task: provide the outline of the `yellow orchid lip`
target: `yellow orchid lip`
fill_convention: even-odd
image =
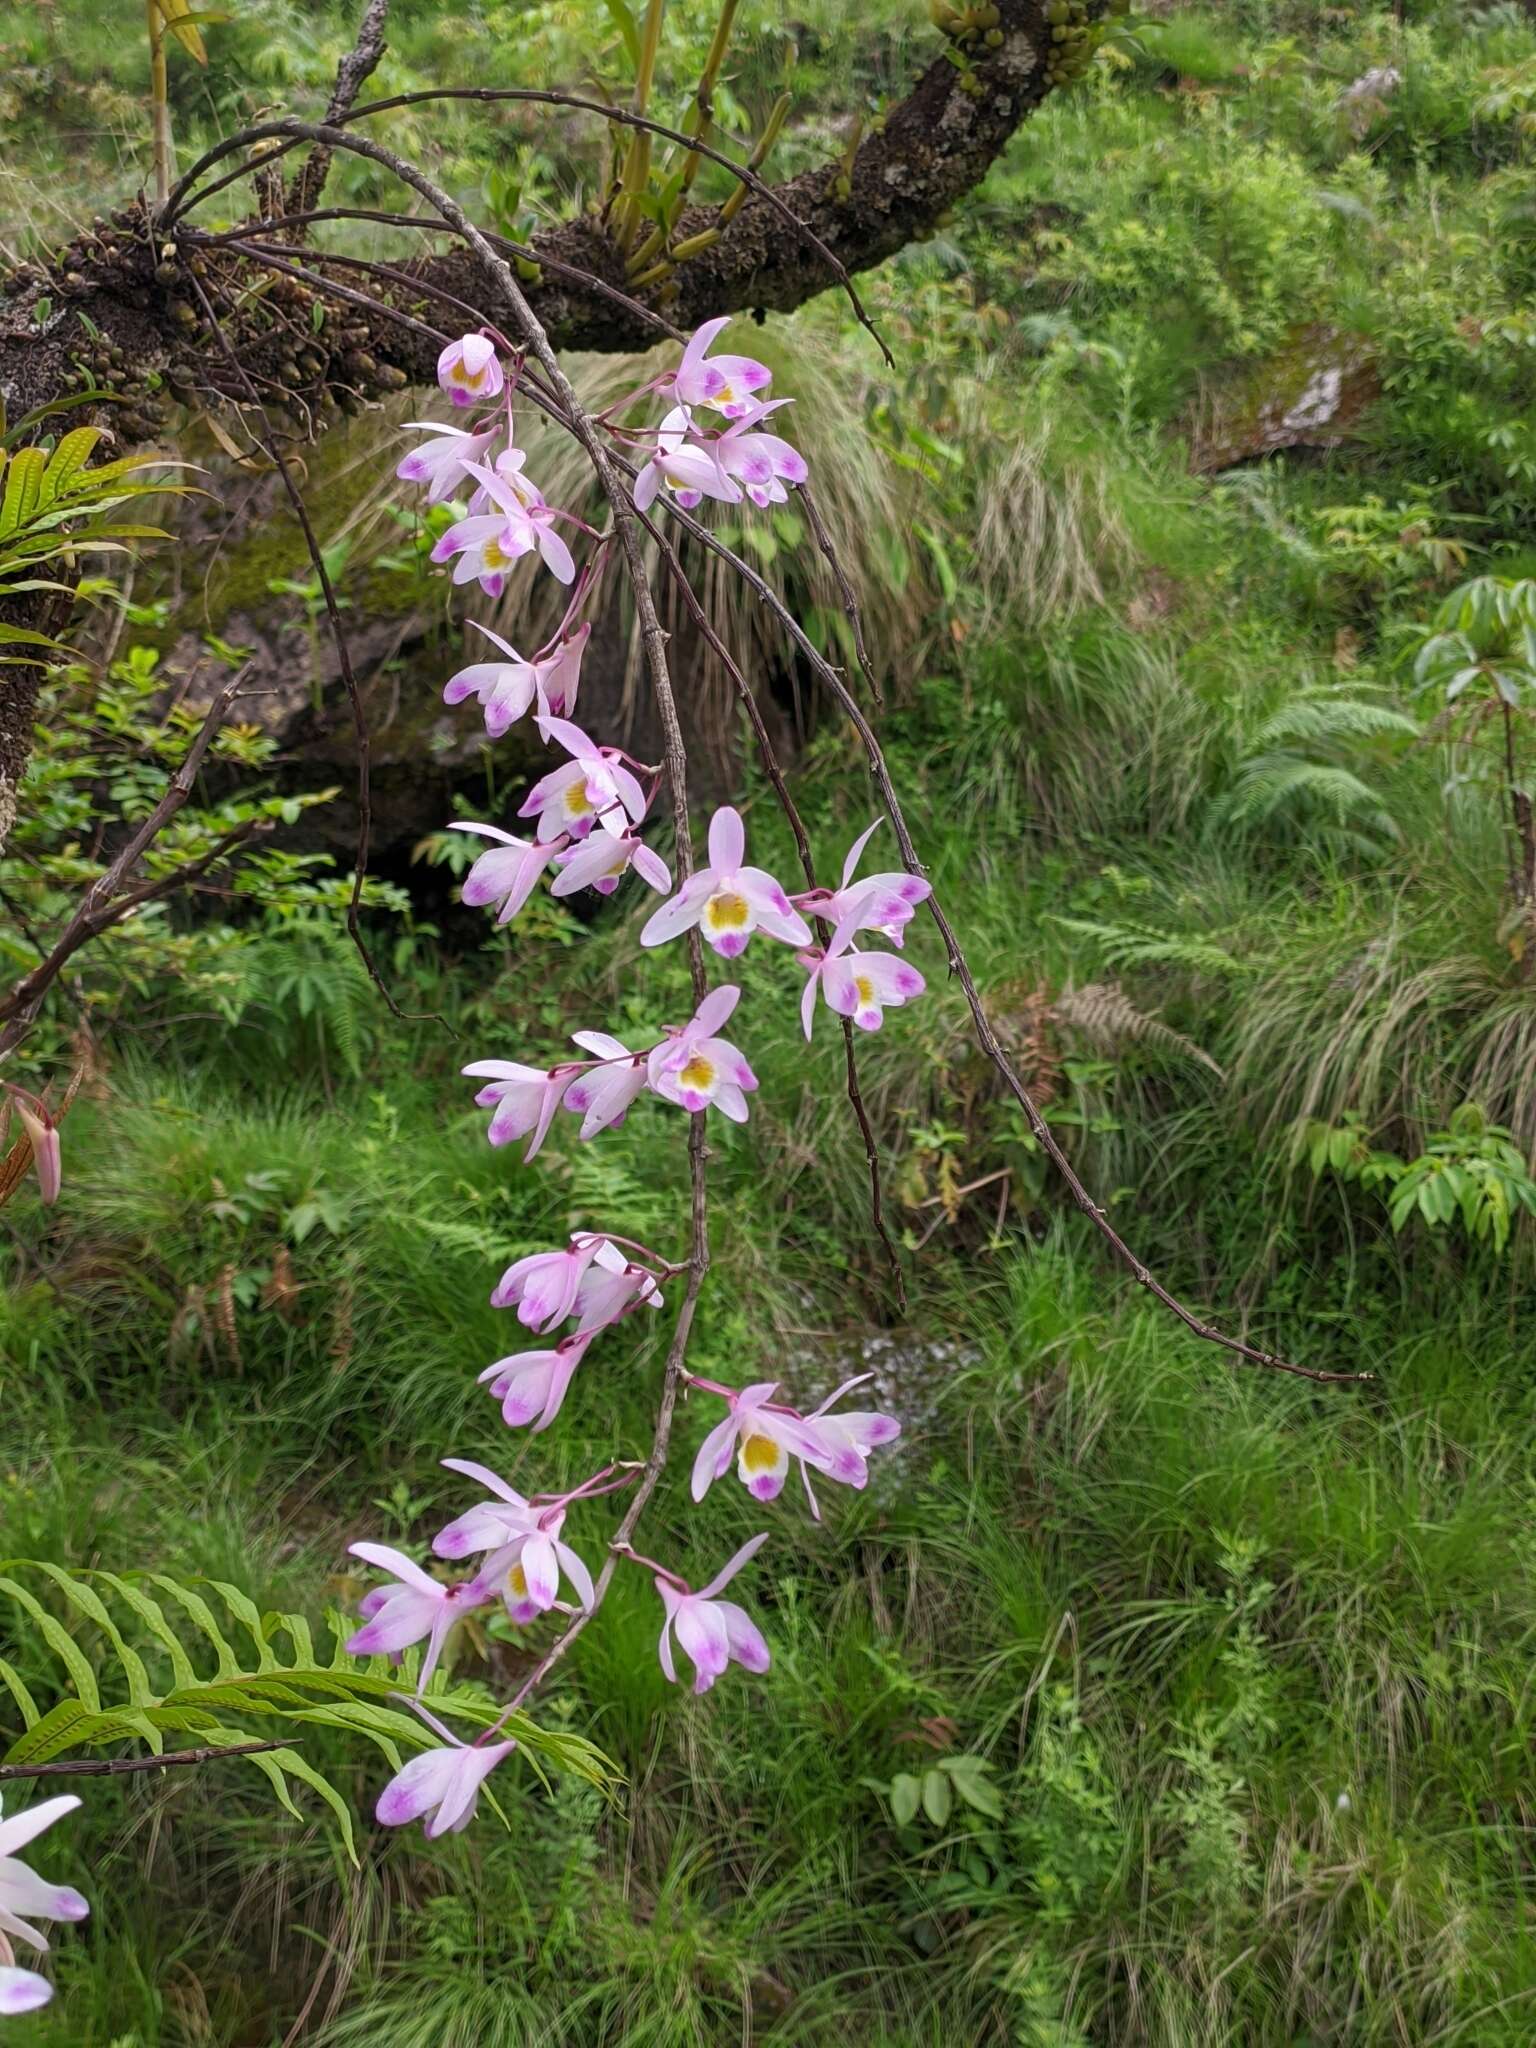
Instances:
[[[744,1440],[741,1447],[741,1462],[748,1472],[754,1474],[766,1473],[775,1469],[784,1455],[781,1447],[775,1440],[760,1434],[753,1434]]]
[[[714,931],[739,930],[747,926],[750,919],[750,906],[741,894],[727,890],[711,896],[705,906],[704,918]]]

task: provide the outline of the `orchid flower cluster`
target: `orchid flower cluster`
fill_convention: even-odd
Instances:
[[[476,701],[493,740],[527,717],[558,759],[521,802],[522,836],[489,822],[457,825],[487,842],[463,881],[463,900],[509,922],[548,874],[552,895],[613,894],[631,870],[661,898],[638,935],[647,950],[695,932],[724,962],[740,962],[754,937],[788,947],[805,974],[800,1017],[810,1039],[819,999],[838,1016],[870,1032],[926,986],[903,952],[906,929],[930,884],[909,872],[857,873],[877,819],[849,849],[838,887],[791,892],[747,855],[745,822],[734,807],[717,808],[708,829],[707,861],[680,885],[644,835],[663,772],[595,739],[576,721],[582,660],[592,626],[580,617],[602,575],[607,539],[543,497],[517,441],[514,403],[522,360],[489,330],[450,342],[439,359],[439,384],[466,423],[417,422],[424,440],[401,460],[396,475],[457,512],[431,551],[455,580],[498,597],[515,563],[531,557],[572,593],[554,637],[530,656],[479,624],[491,652],[448,678],[446,702]],[[363,1598],[351,1652],[399,1657],[421,1645],[413,1704],[441,1741],[406,1764],[380,1796],[376,1817],[387,1826],[422,1819],[429,1836],[467,1826],[487,1777],[515,1745],[505,1726],[558,1647],[491,1726],[466,1745],[433,1717],[424,1696],[452,1632],[471,1614],[499,1608],[518,1627],[560,1613],[572,1628],[596,1607],[602,1585],[566,1536],[593,1500],[632,1483],[639,1467],[610,1463],[567,1492],[522,1494],[486,1465],[450,1457],[444,1467],[477,1483],[484,1495],[438,1533],[431,1547],[441,1566],[468,1563],[467,1576],[440,1578],[397,1549],[361,1541],[351,1554],[389,1576]],[[575,1058],[470,1061],[493,1146],[526,1140],[525,1162],[537,1156],[562,1112],[575,1117],[580,1141],[620,1125],[645,1094],[689,1113],[745,1122],[758,1081],[743,1050],[725,1035],[743,991],[729,980],[707,991],[690,1017],[629,1044],[602,1028],[574,1032]],[[667,503],[780,504],[809,474],[801,454],[763,424],[790,401],[766,397],[771,372],[751,357],[710,353],[727,322],[713,319],[692,336],[680,360],[598,420],[631,474],[637,513]],[[663,1307],[663,1286],[681,1269],[648,1247],[610,1233],[585,1231],[510,1264],[490,1295],[536,1342],[490,1363],[480,1375],[508,1427],[538,1434],[553,1424],[592,1345],[630,1316]],[[683,1386],[725,1406],[697,1452],[691,1483],[696,1503],[732,1467],[755,1501],[776,1500],[794,1463],[818,1519],[812,1476],[862,1489],[871,1452],[900,1435],[895,1417],[837,1406],[868,1374],[846,1383],[808,1414],[783,1401],[776,1381],[733,1387],[681,1370]],[[754,1535],[697,1591],[674,1570],[614,1541],[609,1557],[650,1570],[663,1609],[658,1661],[674,1683],[680,1649],[702,1694],[735,1662],[757,1674],[769,1669],[770,1649],[747,1610],[721,1594],[767,1539]],[[661,399],[668,409],[654,427],[623,425],[640,399]],[[566,534],[590,534],[594,551],[579,571]]]

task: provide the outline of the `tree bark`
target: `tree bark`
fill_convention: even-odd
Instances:
[[[1050,35],[1041,0],[1001,0],[1001,48],[977,44],[963,66],[941,56],[858,149],[851,165],[817,167],[775,188],[778,196],[853,274],[878,264],[927,231],[980,181],[1022,119],[1046,96]],[[0,387],[10,418],[69,393],[80,365],[107,358],[131,394],[148,374],[186,363],[196,330],[174,252],[163,253],[145,216],[82,233],[46,268],[26,266],[0,281]],[[682,264],[668,283],[640,297],[685,330],[723,312],[791,310],[836,283],[825,262],[763,197],[752,195],[715,244]],[[556,272],[562,263],[626,290],[624,263],[598,220],[587,217],[542,233],[530,246],[549,265],[526,295],[558,348],[626,353],[653,345],[655,328],[610,299]],[[431,382],[436,364],[427,340],[359,310],[345,325],[370,331],[326,365],[325,382],[338,391],[368,388],[364,356],[415,381]],[[479,306],[488,294],[481,266],[469,252],[457,249],[401,264],[422,282]],[[242,358],[262,368],[291,337],[274,335],[267,307],[258,300],[231,315],[228,332]],[[673,237],[681,241],[714,225],[714,209],[691,208]],[[135,439],[136,413],[131,409],[111,421],[125,443]]]
[[[165,237],[143,205],[83,231],[47,266],[23,266],[0,281],[0,397],[11,420],[91,384],[111,385],[122,401],[95,414],[124,447],[153,440],[166,417],[161,391],[207,402],[239,399],[225,353],[201,324],[197,303],[205,292],[244,372],[309,434],[325,424],[327,412],[435,376],[437,345],[425,326],[466,326],[469,313],[443,309],[445,292],[471,309],[489,305],[490,287],[479,259],[465,247],[401,260],[408,282],[367,288],[425,324],[415,330],[379,311],[338,305],[297,278],[271,275],[256,294],[254,257]],[[1053,42],[1043,0],[1000,0],[994,44],[979,34],[939,57],[847,162],[814,168],[775,188],[777,197],[853,273],[868,270],[927,232],[979,182],[1022,120],[1046,97]],[[752,193],[715,243],[691,257],[640,300],[684,331],[721,313],[789,311],[838,283],[827,261],[768,198]],[[652,346],[657,329],[639,313],[564,273],[579,271],[627,293],[624,259],[597,218],[588,216],[542,233],[530,247],[541,268],[525,295],[556,348],[628,353]],[[0,666],[0,850],[5,842],[31,741],[38,671]],[[675,243],[716,226],[715,210],[695,207],[676,224]],[[281,181],[268,175],[258,190],[281,197]],[[316,260],[296,245],[295,261]],[[292,189],[311,190],[302,173]]]

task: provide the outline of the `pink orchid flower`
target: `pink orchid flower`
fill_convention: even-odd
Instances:
[[[491,1553],[476,1579],[504,1600],[511,1620],[523,1626],[555,1604],[561,1571],[571,1582],[584,1609],[595,1605],[595,1588],[582,1558],[560,1539],[568,1504],[575,1495],[561,1497],[536,1508],[488,1468],[472,1461],[443,1460],[445,1467],[476,1479],[497,1497],[477,1505],[448,1526],[433,1543],[437,1554],[455,1559],[474,1551]]]
[[[777,435],[756,430],[758,422],[787,401],[749,407],[713,444],[715,456],[725,474],[739,482],[752,502],[762,508],[787,502],[786,483],[798,487],[808,480],[808,466],[803,456],[787,441]]]
[[[432,1578],[403,1553],[389,1546],[370,1543],[353,1543],[348,1553],[393,1574],[400,1584],[372,1591],[363,1601],[364,1623],[344,1645],[350,1655],[398,1654],[411,1645],[425,1639],[427,1646],[417,1684],[417,1694],[424,1693],[451,1629],[468,1613],[485,1604],[490,1596],[473,1579],[448,1586]]]
[[[382,1791],[374,1811],[381,1825],[398,1826],[426,1817],[425,1836],[430,1839],[466,1828],[475,1815],[480,1790],[490,1772],[517,1747],[514,1740],[480,1746],[465,1745],[435,1722],[445,1739],[445,1746],[427,1749],[407,1762]]]
[[[620,749],[599,747],[580,727],[554,716],[539,719],[540,730],[546,738],[564,748],[572,759],[537,782],[520,808],[519,817],[537,817],[536,837],[544,842],[563,832],[577,839],[585,838],[595,821],[614,839],[628,837],[631,824],[639,825],[645,815],[648,800],[635,776],[623,765]]]
[[[452,580],[456,585],[477,579],[488,596],[500,596],[508,574],[520,558],[536,549],[551,572],[561,583],[573,583],[577,571],[569,550],[553,524],[558,514],[540,499],[532,505],[524,501],[532,487],[515,488],[506,476],[479,463],[465,464],[467,473],[478,481],[493,510],[473,512],[447,529],[432,549],[430,559],[438,564],[454,561]]]
[[[493,642],[506,658],[467,665],[450,678],[443,690],[444,701],[454,706],[472,695],[482,704],[488,736],[498,739],[535,705],[540,717],[568,714],[574,707],[579,686],[581,663],[592,628],[589,621],[530,661],[490,629],[471,621],[477,631]]]
[[[453,820],[447,828],[467,832],[499,842],[480,856],[470,868],[461,891],[462,902],[473,907],[499,905],[498,925],[508,923],[526,903],[541,875],[559,853],[554,844],[539,845],[519,839],[492,824]]]
[[[533,1350],[503,1358],[478,1375],[482,1384],[489,1382],[493,1396],[501,1402],[503,1421],[510,1427],[520,1427],[532,1422],[534,1434],[546,1430],[557,1416],[575,1372],[591,1340],[592,1332],[577,1332],[552,1348]]]
[[[475,1061],[460,1069],[465,1076],[487,1079],[488,1085],[478,1091],[475,1098],[478,1107],[495,1107],[488,1129],[489,1143],[497,1146],[533,1134],[523,1162],[528,1163],[541,1148],[560,1102],[580,1067],[570,1063],[540,1070],[515,1062],[494,1060]]]
[[[802,1025],[807,1039],[812,1037],[816,994],[819,989],[829,1008],[868,1032],[881,1029],[885,1009],[899,1007],[923,993],[927,985],[922,975],[905,960],[882,952],[856,950],[851,947],[857,909],[836,930],[827,950],[809,949],[796,956],[809,972],[801,1000]]]
[[[640,934],[642,946],[653,948],[698,925],[706,941],[723,957],[734,958],[744,952],[755,929],[795,946],[807,945],[812,935],[804,919],[794,910],[780,884],[763,869],[743,865],[745,842],[743,822],[734,808],[722,807],[713,814],[708,835],[709,864],[687,879],[675,896],[653,913]]]
[[[592,1609],[596,1596],[590,1573],[581,1557],[559,1537],[566,1511],[562,1505],[544,1509],[536,1530],[512,1538],[487,1558],[478,1575],[478,1582],[503,1600],[509,1619],[519,1626],[526,1626],[556,1605],[562,1573],[570,1581],[582,1609]]]
[[[740,989],[728,983],[708,993],[690,1022],[679,1029],[669,1028],[668,1035],[647,1057],[647,1078],[652,1091],[696,1114],[713,1103],[731,1120],[743,1124],[749,1115],[744,1093],[755,1090],[759,1082],[737,1047],[716,1035],[732,1014],[739,1000]]]
[[[772,1402],[778,1382],[757,1383],[738,1390],[709,1384],[709,1391],[719,1393],[727,1402],[727,1416],[707,1434],[695,1459],[691,1481],[693,1500],[701,1501],[712,1483],[726,1474],[734,1451],[741,1482],[758,1501],[770,1501],[780,1494],[792,1456],[823,1470],[830,1470],[832,1454],[793,1409]]]
[[[0,2017],[17,2015],[42,2008],[53,1996],[53,1986],[41,1974],[15,1965],[14,1941],[18,1940],[40,1952],[47,1952],[48,1942],[25,1917],[75,1923],[88,1917],[90,1909],[85,1897],[71,1887],[50,1885],[17,1856],[17,1852],[57,1821],[82,1805],[78,1796],[65,1795],[44,1801],[7,1819],[0,1817]]]
[[[677,370],[658,379],[657,390],[673,393],[682,405],[707,405],[728,417],[739,417],[750,408],[752,394],[765,388],[772,380],[769,367],[749,357],[729,354],[708,357],[710,346],[729,324],[730,316],[721,316],[704,323],[688,341]]]
[[[655,1310],[663,1306],[663,1297],[654,1273],[646,1266],[628,1260],[622,1251],[609,1240],[601,1239],[597,1241],[591,1262],[581,1277],[575,1301],[578,1335],[591,1335],[619,1320],[633,1307],[642,1302]]]
[[[478,433],[446,423],[425,421],[409,423],[409,429],[437,437],[405,454],[394,472],[400,480],[427,485],[427,504],[436,505],[452,498],[467,475],[466,465],[488,459],[501,430],[497,425]]]
[[[438,359],[437,374],[439,385],[455,406],[463,407],[498,396],[504,388],[504,374],[493,343],[483,335],[467,334],[445,346]]]
[[[828,919],[835,927],[846,924],[850,935],[861,930],[875,930],[899,948],[904,944],[904,929],[918,905],[930,897],[933,889],[927,879],[902,871],[881,872],[856,882],[854,876],[863,850],[883,820],[878,819],[855,840],[844,863],[841,884],[836,891],[821,889],[800,895],[794,900],[804,912]]]
[[[675,494],[680,505],[692,510],[705,496],[727,503],[740,503],[743,490],[725,471],[712,443],[695,438],[687,411],[679,407],[668,413],[656,431],[655,448],[637,473],[634,490],[634,505],[642,513],[654,502],[663,484]]]
[[[528,1328],[547,1333],[567,1318],[575,1307],[580,1287],[595,1256],[608,1241],[597,1235],[573,1233],[568,1248],[526,1256],[508,1267],[489,1296],[492,1307],[518,1307],[518,1320]],[[623,1254],[617,1254],[622,1267]]]
[[[664,861],[638,837],[591,834],[578,846],[556,854],[553,859],[561,871],[550,892],[556,897],[566,897],[588,886],[605,896],[612,895],[631,866],[652,889],[664,894],[671,888],[671,874]]]
[[[846,1411],[836,1416],[828,1412],[841,1397],[873,1376],[866,1372],[844,1382],[804,1420],[833,1461],[825,1468],[829,1477],[860,1490],[868,1483],[867,1460],[872,1449],[895,1441],[902,1434],[899,1419],[877,1411]],[[813,1514],[819,1520],[819,1509],[810,1486],[808,1470],[802,1465],[802,1475]]]
[[[573,1034],[573,1041],[603,1063],[578,1076],[565,1091],[564,1107],[584,1117],[578,1135],[583,1142],[602,1130],[622,1125],[632,1104],[647,1085],[647,1059],[645,1054],[631,1054],[621,1041],[605,1033],[584,1031]]]
[[[845,1382],[807,1417],[772,1399],[777,1383],[760,1383],[736,1390],[696,1378],[693,1383],[727,1400],[728,1414],[706,1437],[695,1460],[692,1477],[693,1498],[699,1502],[715,1480],[724,1476],[735,1449],[739,1478],[756,1499],[767,1501],[779,1496],[792,1457],[798,1460],[813,1518],[820,1519],[819,1507],[809,1479],[812,1470],[861,1491],[867,1482],[870,1450],[899,1438],[901,1427],[897,1418],[874,1411],[830,1414],[835,1402],[873,1376],[867,1372]]]
[[[695,1666],[694,1692],[703,1695],[733,1660],[754,1673],[766,1672],[772,1659],[763,1636],[742,1607],[716,1597],[768,1538],[764,1531],[743,1545],[716,1576],[695,1594],[658,1575],[654,1582],[667,1612],[659,1643],[659,1659],[667,1680],[677,1683],[672,1641],[674,1631],[678,1644]]]
[[[485,1487],[497,1498],[476,1504],[451,1522],[433,1540],[433,1550],[439,1557],[457,1562],[472,1554],[494,1551],[538,1528],[539,1510],[489,1468],[471,1460],[443,1459],[445,1469],[470,1477]]]
[[[45,1205],[57,1202],[62,1182],[61,1150],[58,1129],[44,1102],[14,1083],[0,1083],[0,1104],[7,1100],[15,1110],[31,1150],[33,1165],[37,1176],[39,1197]]]

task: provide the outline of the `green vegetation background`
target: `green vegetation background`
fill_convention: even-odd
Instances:
[[[630,1780],[616,1808],[572,1780],[511,1783],[505,1814],[438,1848],[372,1833],[352,1869],[319,1808],[287,1818],[252,1772],[98,1786],[46,1866],[91,1893],[93,1920],[58,1943],[55,2007],[11,2031],[28,2048],[789,2044],[1520,2044],[1532,2038],[1533,1372],[1531,985],[1512,905],[1495,729],[1414,688],[1413,646],[1452,582],[1536,564],[1535,31],[1519,7],[1228,0],[1159,17],[1028,126],[960,218],[871,284],[900,368],[887,376],[831,300],[763,331],[900,684],[885,729],[926,850],[997,1015],[1118,1225],[1177,1285],[1276,1349],[1375,1379],[1342,1391],[1233,1370],[1121,1287],[1052,1187],[975,1057],[931,942],[911,941],[935,991],[868,1046],[867,1075],[915,1275],[909,1324],[891,1327],[830,1033],[804,1052],[788,961],[752,959],[753,1122],[715,1130],[715,1269],[700,1318],[697,1369],[819,1391],[867,1358],[909,1429],[867,1496],[832,1500],[820,1529],[786,1495],[753,1583],[775,1665],[695,1702],[660,1679],[655,1596],[625,1575],[550,1694],[547,1716],[600,1742]],[[537,1174],[486,1148],[457,1064],[676,1009],[677,963],[637,960],[630,906],[500,943],[381,890],[378,929],[412,1001],[460,1030],[388,1024],[337,938],[321,872],[272,908],[158,926],[87,970],[77,995],[99,1017],[100,1079],[66,1124],[66,1196],[54,1215],[13,1204],[0,1254],[0,1508],[7,1556],[216,1576],[314,1619],[357,1595],[344,1552],[362,1534],[417,1545],[463,1498],[435,1461],[450,1451],[550,1485],[645,1444],[660,1345],[595,1351],[549,1437],[509,1440],[473,1375],[511,1342],[485,1295],[502,1262],[586,1224],[671,1244],[680,1210],[677,1125],[655,1110],[587,1149],[563,1136]],[[1,204],[15,255],[133,182],[144,157],[138,24],[86,0],[0,7]],[[744,129],[792,81],[785,167],[817,160],[934,42],[916,0],[747,7],[725,115]],[[399,4],[380,84],[614,76],[616,40],[597,7]],[[252,0],[175,79],[183,144],[273,103],[314,103],[348,37],[351,10]],[[1193,476],[1190,445],[1255,402],[1322,329],[1357,337],[1382,387],[1346,445]],[[591,189],[588,137],[480,112],[415,115],[391,137],[523,224]],[[871,815],[854,749],[824,721],[802,755],[807,807],[826,861]],[[650,1550],[709,1566],[754,1523],[730,1485],[696,1513],[674,1482],[646,1521]],[[69,844],[85,785],[43,753],[37,846]],[[1468,1198],[1391,1206],[1382,1156],[1475,1181]],[[308,1753],[368,1812],[379,1759],[318,1730]],[[710,19],[689,0],[669,32],[667,75],[682,90]],[[510,1632],[463,1650],[464,1679],[504,1685],[521,1653]],[[809,607],[792,515],[751,542]],[[124,692],[153,676],[154,608],[119,657]],[[0,1648],[46,1687],[45,1654],[7,1621]],[[1339,95],[1385,66],[1401,74],[1357,115]],[[754,840],[778,849],[770,802],[745,778]],[[706,1423],[684,1413],[679,1470]]]

